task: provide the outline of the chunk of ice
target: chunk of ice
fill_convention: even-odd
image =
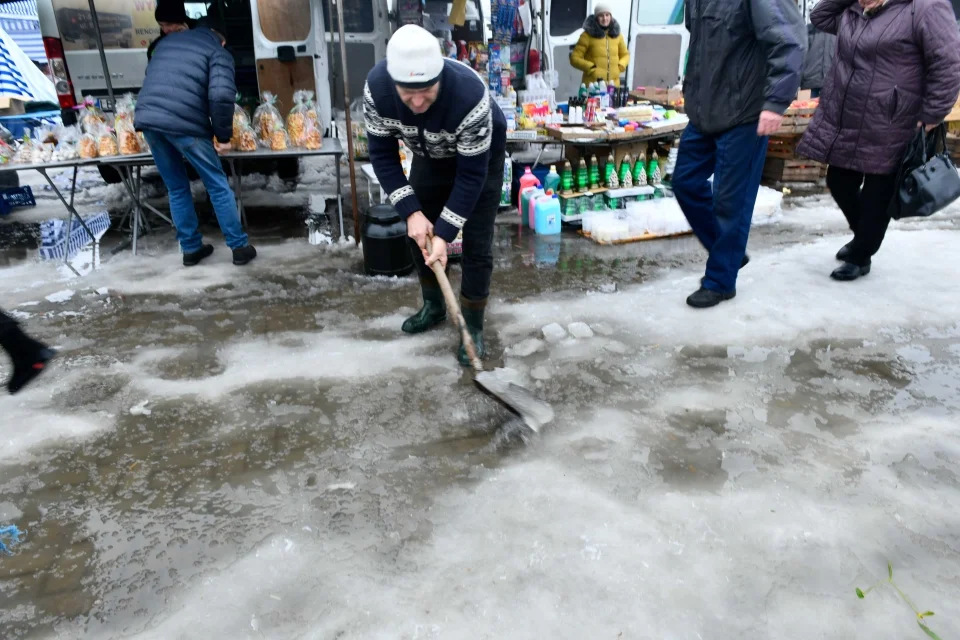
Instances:
[[[574,338],[582,339],[594,337],[594,332],[586,323],[580,322],[575,322],[568,325],[567,329]]]
[[[531,372],[530,376],[536,380],[543,381],[548,380],[553,376],[549,370],[546,366],[541,365],[534,368]]]
[[[70,289],[66,289],[46,296],[46,300],[53,303],[65,302],[71,299],[74,295],[75,291]]]
[[[152,411],[146,407],[150,402],[146,400],[128,410],[131,415],[140,416],[147,416],[151,415]]]
[[[543,336],[547,342],[552,343],[558,342],[567,336],[566,331],[562,326],[556,323],[552,323],[541,328]]]
[[[545,343],[541,340],[536,338],[530,338],[506,349],[505,354],[509,356],[522,358],[527,357],[543,349]]]

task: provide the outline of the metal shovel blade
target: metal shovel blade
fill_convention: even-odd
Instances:
[[[530,391],[512,381],[504,374],[503,370],[477,372],[475,376],[475,383],[480,390],[498,401],[519,418],[534,432],[539,432],[542,427],[552,421],[555,415],[551,406],[532,395]]]

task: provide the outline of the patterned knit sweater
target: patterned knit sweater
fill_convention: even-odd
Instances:
[[[394,82],[387,72],[385,60],[381,60],[368,74],[364,92],[364,110],[370,159],[380,184],[389,197],[391,203],[404,218],[421,209],[421,204],[405,176],[400,163],[398,140],[402,139],[411,152],[432,162],[431,173],[453,175],[453,187],[447,203],[434,227],[435,235],[449,242],[454,240],[475,206],[487,179],[488,163],[505,150],[506,120],[477,73],[462,63],[447,59],[444,63],[437,100],[424,114],[416,115],[399,99]]]

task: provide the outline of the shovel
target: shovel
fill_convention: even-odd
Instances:
[[[448,308],[461,335],[468,357],[475,372],[474,383],[484,393],[502,405],[509,411],[521,419],[532,431],[537,432],[554,418],[554,411],[550,405],[536,398],[525,388],[507,379],[503,374],[503,370],[485,371],[482,362],[477,355],[475,345],[468,330],[458,302],[443,267],[437,261],[430,266],[436,276],[442,291]],[[427,238],[427,252],[431,253],[431,242]]]

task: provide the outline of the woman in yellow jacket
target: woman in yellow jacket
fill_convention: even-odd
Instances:
[[[570,55],[570,64],[583,72],[582,81],[585,85],[600,80],[620,86],[620,76],[626,71],[629,60],[629,53],[618,22],[614,19],[609,7],[603,3],[596,3],[593,15],[587,17],[583,25],[583,32]]]

